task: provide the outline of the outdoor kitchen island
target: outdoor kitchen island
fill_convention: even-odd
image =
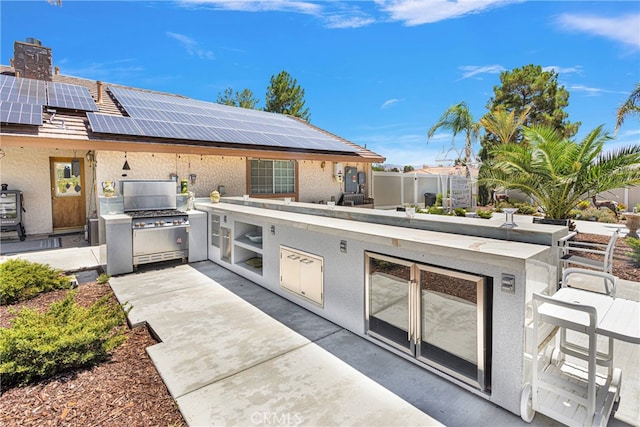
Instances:
[[[305,213],[252,206],[247,203],[212,203],[196,199],[195,208],[207,212],[209,259],[335,323],[427,369],[442,375],[465,388],[516,414],[520,414],[520,395],[527,373],[528,363],[525,356],[526,333],[531,314],[527,309],[533,292],[547,292],[556,284],[555,249],[551,246],[463,235],[337,218],[330,215],[315,215],[307,205]],[[333,210],[328,206],[318,205],[317,210]]]

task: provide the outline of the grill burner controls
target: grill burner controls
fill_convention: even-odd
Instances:
[[[182,211],[174,210],[162,210],[160,211],[138,211],[128,212],[126,213],[132,217],[132,228],[136,229],[145,228],[167,227],[182,226],[188,226],[189,224],[188,215]]]

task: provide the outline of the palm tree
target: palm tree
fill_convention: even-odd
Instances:
[[[479,123],[487,132],[496,135],[499,141],[504,144],[515,143],[518,132],[524,125],[531,110],[531,106],[527,106],[517,118],[514,110],[508,112],[503,108],[498,107],[496,110],[492,111],[482,118]]]
[[[583,197],[616,188],[627,187],[640,184],[640,145],[633,145],[610,152],[602,153],[604,143],[612,138],[600,126],[593,130],[579,143],[562,136],[556,129],[542,126],[523,129],[525,144],[501,144],[491,149],[492,159],[480,181],[484,183],[519,190],[536,200],[548,219],[565,219]]]
[[[637,83],[634,89],[629,96],[629,97],[625,102],[619,109],[617,113],[617,118],[616,125],[614,133],[617,133],[620,127],[623,123],[626,116],[632,114],[640,115],[640,83]]]
[[[465,146],[465,156],[463,160],[466,168],[466,175],[469,179],[470,173],[469,164],[471,160],[472,141],[478,138],[480,127],[478,123],[474,122],[473,117],[470,112],[466,103],[464,101],[450,107],[445,111],[436,124],[430,128],[427,135],[429,140],[435,133],[439,129],[446,129],[451,130],[453,134],[452,139],[452,146],[454,145],[456,136],[461,132],[465,132],[466,139]]]

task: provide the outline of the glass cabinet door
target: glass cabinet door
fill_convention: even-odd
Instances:
[[[365,257],[366,267],[366,320],[367,334],[453,376],[482,390],[487,389],[490,383],[489,363],[490,359],[491,305],[491,287],[485,277],[367,252]]]
[[[367,254],[367,316],[369,333],[403,350],[413,352],[411,337],[411,322],[409,310],[412,264],[401,260],[386,257],[381,255]]]
[[[484,277],[428,266],[418,265],[418,275],[420,314],[417,357],[435,363],[470,379],[475,383],[480,383],[483,375],[484,329],[483,321]]]

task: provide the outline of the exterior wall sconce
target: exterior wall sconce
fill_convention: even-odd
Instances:
[[[196,180],[197,176],[196,174],[190,174],[189,177],[190,183],[191,185],[195,185],[196,184]]]
[[[122,170],[126,171],[130,170],[130,167],[128,163],[127,156],[127,152],[125,152],[125,160],[124,164],[122,168]]]

